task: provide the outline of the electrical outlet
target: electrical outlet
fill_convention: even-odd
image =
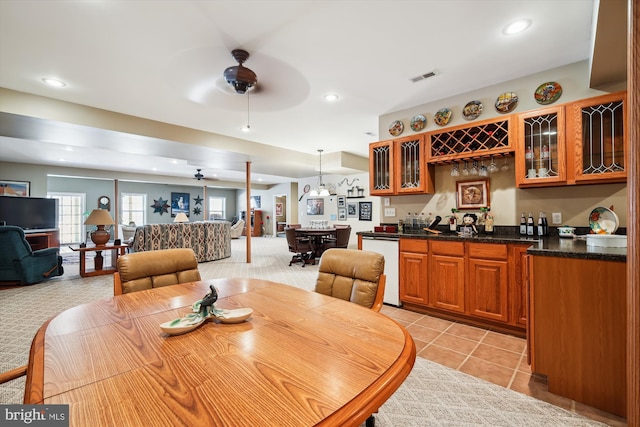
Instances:
[[[396,208],[384,208],[384,213],[386,217],[395,217],[396,215]]]
[[[558,212],[554,213],[552,213],[552,224],[562,224],[562,214]]]

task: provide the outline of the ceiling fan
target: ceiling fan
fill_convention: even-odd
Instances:
[[[219,179],[215,178],[208,178],[201,172],[202,170],[200,167],[195,175],[194,173],[194,179],[196,179],[198,181],[216,181]]]
[[[234,49],[231,53],[234,59],[238,62],[238,66],[232,66],[225,69],[224,73],[224,77],[228,84],[232,86],[237,94],[244,94],[256,86],[257,82],[257,76],[252,70],[243,66],[243,64],[250,56],[248,52],[242,49]]]

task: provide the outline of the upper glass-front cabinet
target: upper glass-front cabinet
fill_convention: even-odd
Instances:
[[[627,138],[626,124],[624,118],[626,114],[626,92],[621,92],[588,99],[572,103],[567,108],[567,116],[568,127],[573,133],[575,139],[569,148],[574,148],[574,161],[568,175],[569,180],[575,179],[577,183],[594,181],[621,182],[625,181],[627,176],[626,168]]]
[[[434,166],[426,164],[425,155],[424,135],[420,134],[397,139],[369,144],[370,162],[369,168],[370,174],[370,194],[375,195],[422,194],[434,192]]]
[[[516,176],[516,182],[519,187],[530,186],[536,186],[557,185],[566,181],[565,138],[564,106],[549,108],[536,110],[518,115],[518,139],[515,164]]]
[[[394,193],[394,184],[393,179],[394,168],[393,141],[384,141],[370,144],[369,148],[370,154],[369,160],[370,182],[370,194],[375,195],[390,195]]]
[[[423,138],[422,136],[415,135],[394,141],[395,156],[397,160],[396,167],[396,181],[397,185],[396,192],[399,194],[406,193],[425,192],[424,170],[426,169]]]

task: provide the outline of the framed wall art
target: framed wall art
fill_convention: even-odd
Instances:
[[[185,193],[171,192],[171,216],[174,217],[179,213],[185,213],[188,217],[190,214],[190,193]]]
[[[30,196],[30,181],[14,181],[0,180],[0,196],[26,197]]]
[[[345,208],[346,206],[346,196],[344,195],[341,195],[337,196],[337,207],[340,208]]]
[[[338,220],[341,221],[346,221],[347,219],[347,212],[346,208],[338,208]]]
[[[284,211],[284,208],[283,203],[277,202],[279,203],[275,203],[275,215],[278,216],[282,216]]]
[[[307,215],[324,215],[324,199],[322,198],[311,198],[307,199]]]
[[[358,204],[356,203],[347,203],[347,217],[350,218],[358,218]]]
[[[359,220],[366,221],[372,221],[372,202],[359,202]]]
[[[488,207],[490,206],[489,192],[489,179],[481,179],[483,180],[463,181],[459,181],[456,183],[457,189],[457,209],[476,209]]]

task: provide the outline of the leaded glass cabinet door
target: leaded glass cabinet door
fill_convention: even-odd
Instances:
[[[369,149],[370,192],[371,195],[389,195],[394,193],[394,184],[393,180],[394,174],[394,164],[393,141],[384,141],[370,144]]]
[[[520,114],[518,118],[518,142],[516,150],[516,182],[518,187],[555,185],[566,182],[566,160],[564,106],[536,110],[532,112]]]
[[[625,118],[626,112],[626,92],[615,93],[572,103],[569,129],[575,134],[574,145],[575,154],[574,169],[576,182],[602,181],[613,182],[625,182],[627,177],[626,164],[627,143]]]
[[[424,144],[424,139],[422,135],[415,135],[400,139],[394,141],[394,150],[396,162],[395,166],[396,176],[396,191],[398,194],[409,193],[423,193],[425,190],[425,182],[424,175],[426,167]]]

